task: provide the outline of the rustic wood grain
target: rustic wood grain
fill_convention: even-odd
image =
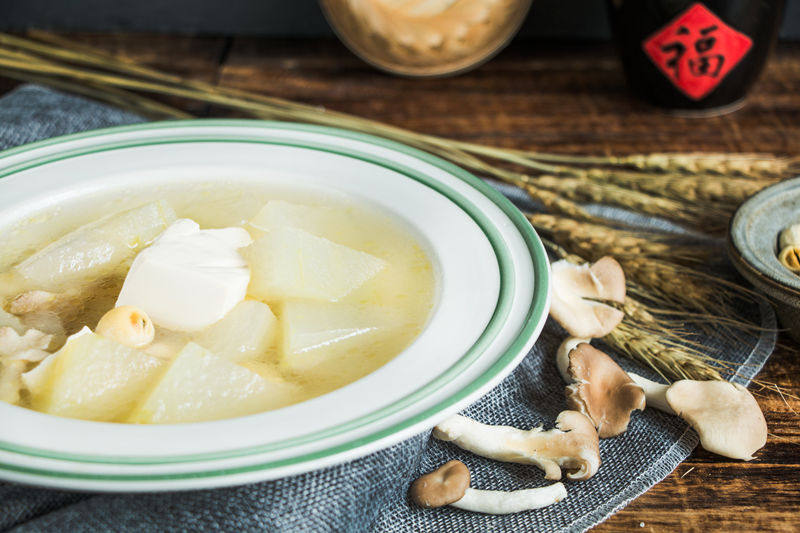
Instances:
[[[757,151],[800,154],[800,45],[782,45],[742,110],[730,115],[708,119],[688,119],[668,115],[633,99],[626,88],[619,64],[609,46],[550,46],[518,41],[489,64],[469,74],[450,79],[414,80],[396,78],[375,71],[358,60],[334,39],[312,41],[176,37],[126,35],[73,35],[82,41],[170,71],[236,87],[294,99],[364,116],[424,132],[506,146],[572,153],[624,153],[662,151]],[[699,449],[663,481],[596,529],[600,531],[800,531],[800,401],[761,391],[758,396],[770,430],[769,441],[753,462],[730,462]],[[800,357],[796,344],[782,337],[787,346],[779,348],[758,376],[800,396]],[[220,110],[196,105],[188,109],[200,115],[233,116]],[[14,85],[0,80],[0,92]]]

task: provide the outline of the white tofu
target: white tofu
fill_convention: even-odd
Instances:
[[[249,268],[237,249],[250,244],[250,235],[242,228],[229,228],[218,230],[200,230],[198,224],[188,219],[180,219],[169,227],[155,242],[136,257],[128,273],[117,301],[117,306],[132,305],[143,309],[158,326],[177,331],[197,331],[217,322],[245,297],[250,278]]]
[[[270,301],[299,298],[333,301],[340,299],[359,287],[383,269],[386,263],[382,259],[294,228],[275,228],[256,240],[247,252],[252,271],[252,277],[249,293],[259,299]]]

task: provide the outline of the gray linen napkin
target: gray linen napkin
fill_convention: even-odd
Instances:
[[[582,531],[599,523],[669,474],[695,447],[698,437],[677,418],[649,409],[635,415],[628,431],[622,436],[601,441],[602,468],[587,482],[567,482],[568,498],[555,506],[531,512],[504,516],[477,515],[453,509],[422,510],[409,503],[405,494],[412,479],[450,459],[459,458],[471,468],[475,488],[510,490],[548,485],[535,467],[491,461],[467,454],[451,444],[435,441],[428,431],[387,449],[345,464],[280,480],[223,489],[151,494],[90,494],[35,488],[0,482],[0,530],[29,531],[250,531],[261,530],[302,531],[364,531],[387,532],[412,531]],[[524,428],[542,425],[550,428],[563,406],[563,385],[553,362],[553,353],[565,334],[551,320],[531,352],[507,379],[464,412],[485,423],[513,425]],[[52,136],[101,127],[138,122],[142,119],[121,111],[36,86],[25,86],[0,99],[0,149]],[[729,361],[744,364],[739,382],[746,383],[759,371],[774,347],[775,334],[766,332],[757,337],[742,331],[736,344],[712,337],[701,339],[708,347],[719,348]],[[675,228],[654,219],[636,218],[626,212],[594,206],[596,212],[670,230]],[[761,309],[750,309],[766,328],[775,328],[774,313],[764,304]],[[531,209],[520,190],[497,186],[514,201]],[[622,366],[653,378],[653,373],[626,359],[618,358]]]

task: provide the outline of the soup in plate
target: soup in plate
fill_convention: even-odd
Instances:
[[[435,270],[424,248],[410,230],[369,203],[338,194],[273,188],[233,182],[166,187],[148,193],[128,191],[67,201],[0,230],[0,400],[53,415],[95,421],[144,424],[198,422],[242,416],[286,406],[335,390],[376,370],[404,350],[424,329],[436,296]]]

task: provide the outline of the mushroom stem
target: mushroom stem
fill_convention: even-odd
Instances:
[[[586,339],[574,337],[569,337],[564,341],[562,342],[557,351],[556,363],[560,374],[563,380],[568,384],[573,383],[574,379],[569,372],[569,368],[570,360],[569,355],[572,350],[582,343],[590,343],[591,339]]]
[[[560,482],[545,487],[512,491],[496,491],[467,488],[463,497],[449,505],[463,510],[488,514],[510,514],[544,507],[559,502],[568,495],[565,486]]]
[[[449,418],[435,427],[433,434],[435,438],[452,442],[461,448],[491,459],[524,464],[533,464],[544,470],[546,479],[559,480],[562,475],[561,468],[572,471],[566,475],[569,479],[582,480],[587,479],[596,473],[600,463],[598,437],[593,424],[587,417],[575,411],[564,411],[559,414],[555,428],[544,432],[540,426],[527,431],[508,426],[495,426],[483,424],[467,417],[456,415]]]
[[[645,391],[646,407],[653,407],[666,413],[675,415],[676,413],[669,404],[666,397],[667,391],[671,385],[657,383],[632,372],[628,372],[629,377],[639,386]]]

